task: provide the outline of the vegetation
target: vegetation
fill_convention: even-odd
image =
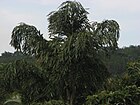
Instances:
[[[107,58],[105,58],[105,62],[110,73],[118,75],[123,74],[127,68],[127,64],[130,62],[134,62],[140,59],[140,46],[134,46],[130,45],[132,46],[117,49],[115,52],[111,53],[109,57]]]
[[[10,102],[16,103],[24,105],[91,105],[115,105],[119,104],[130,105],[138,104],[140,96],[139,79],[139,62],[130,63],[126,72],[121,78],[121,76],[117,78],[111,76],[107,69],[109,68],[110,72],[114,70],[110,61],[110,59],[116,60],[114,51],[122,51],[118,49],[119,27],[118,23],[114,20],[105,20],[101,23],[95,22],[90,22],[87,16],[88,14],[87,10],[78,2],[74,1],[67,1],[62,3],[56,11],[51,12],[48,16],[49,25],[48,27],[50,39],[46,40],[37,28],[33,26],[23,23],[21,23],[13,29],[10,44],[16,49],[16,53],[11,53],[7,52],[3,53],[1,57],[2,58],[0,66],[0,88],[2,96],[0,99],[1,104],[5,103],[10,105]],[[5,59],[9,57],[13,59],[6,61]],[[14,96],[17,96],[15,100]]]
[[[122,77],[118,79],[118,77],[114,82],[113,78],[108,79],[107,84],[105,89],[100,91],[96,94],[91,96],[88,96],[87,99],[86,105],[119,105],[139,105],[140,103],[140,62],[138,61],[136,62],[131,62],[128,66],[127,71]]]
[[[29,62],[30,62],[34,61],[34,57],[32,56],[26,55],[21,52],[17,51],[13,52],[15,53],[7,52],[5,50],[5,52],[1,54],[0,59],[0,63],[7,63],[14,62],[16,60],[23,60],[23,59]]]

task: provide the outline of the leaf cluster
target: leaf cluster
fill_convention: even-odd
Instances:
[[[117,104],[122,105],[138,105],[140,103],[139,99],[140,101],[140,90],[139,79],[140,75],[139,71],[140,67],[139,61],[135,61],[137,62],[132,62],[128,64],[128,67],[126,73],[122,76],[124,77],[118,78],[110,78],[108,81],[106,86],[108,86],[103,90],[99,91],[97,94],[90,96],[87,97],[87,100],[86,105],[93,105],[91,104],[98,105],[119,105]]]

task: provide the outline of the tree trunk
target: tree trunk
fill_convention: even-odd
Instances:
[[[74,105],[75,103],[75,99],[76,87],[74,86],[72,86],[71,89],[67,89],[67,100],[69,105]]]

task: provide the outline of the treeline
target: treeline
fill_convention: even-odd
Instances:
[[[116,75],[123,74],[125,71],[127,67],[127,64],[130,62],[136,61],[140,59],[140,46],[136,46],[130,45],[132,46],[121,48],[119,48],[115,51],[111,53],[110,54],[110,55],[105,57],[104,60],[104,61],[106,64],[108,70],[111,74]],[[12,62],[16,60],[23,60],[23,59],[27,61],[29,61],[29,62],[34,60],[34,57],[32,56],[27,55],[17,51],[13,53],[9,52],[6,52],[5,50],[5,52],[1,54],[0,59],[0,63],[5,63]]]
[[[0,63],[8,63],[13,62],[17,60],[25,60],[29,62],[34,60],[34,57],[32,56],[27,55],[22,53],[23,52],[15,51],[14,53],[5,51],[5,52],[2,53],[0,57]]]
[[[130,45],[132,46],[117,49],[115,52],[111,53],[109,57],[105,58],[105,62],[110,73],[111,72],[113,74],[121,74],[125,72],[126,68],[128,63],[131,62],[136,61],[140,59],[140,46],[136,46]]]

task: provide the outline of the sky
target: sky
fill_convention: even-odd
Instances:
[[[47,25],[48,27],[47,15],[52,11],[56,10],[60,4],[67,0],[0,0],[0,53],[2,53],[6,51],[9,52],[15,52],[14,48],[10,46],[11,35],[12,31],[15,26],[19,25],[20,21],[30,25],[34,25],[39,30],[43,33],[44,37],[48,39],[48,32]],[[132,45],[140,45],[140,8],[139,3],[140,5],[140,0],[75,0],[80,2],[85,8],[89,8],[88,12],[90,12],[88,16],[90,21],[95,21],[99,22],[103,21],[107,19],[111,20],[115,20],[119,23],[120,27],[120,37],[118,43],[119,47],[121,48],[127,46],[125,47]]]

